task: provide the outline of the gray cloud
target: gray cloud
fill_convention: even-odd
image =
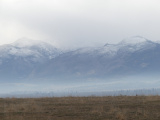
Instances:
[[[131,36],[137,35],[141,35],[150,39],[155,40],[159,40],[160,38],[159,34],[160,24],[160,14],[159,1],[155,0],[119,0],[121,1],[113,0],[51,0],[1,0],[0,3],[0,44],[12,42],[22,37],[27,37],[33,39],[38,39],[52,42],[55,46],[68,48],[75,47],[89,46],[100,45],[107,43],[114,43],[118,42],[124,38]]]

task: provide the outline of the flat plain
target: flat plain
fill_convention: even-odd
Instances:
[[[91,96],[89,97],[63,97],[41,98],[0,98],[0,120],[160,120],[160,96],[109,96],[99,97]]]

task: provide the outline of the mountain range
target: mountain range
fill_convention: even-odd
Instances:
[[[100,47],[88,47],[65,51],[56,48],[50,44],[40,41],[34,41],[27,39],[19,40],[11,44],[4,45],[0,46],[0,81],[7,80],[19,80],[26,79],[24,80],[35,79],[51,79],[49,80],[62,79],[70,80],[79,79],[88,79],[97,78],[106,79],[112,77],[116,77],[129,75],[146,74],[159,74],[160,66],[160,43],[149,40],[140,36],[136,36],[123,40],[117,44],[106,44]]]
[[[48,43],[40,41],[36,41],[27,39],[22,39],[15,42],[11,44],[1,45],[0,48],[0,87],[3,89],[8,89],[8,88],[12,91],[19,86],[19,90],[23,90],[25,85],[27,91],[31,87],[35,89],[47,89],[58,88],[57,85],[62,86],[58,89],[65,89],[67,85],[70,86],[67,90],[74,90],[76,91],[81,90],[86,91],[90,90],[90,91],[98,89],[103,90],[134,89],[153,88],[157,88],[160,84],[159,80],[160,66],[160,43],[152,41],[140,36],[135,36],[130,38],[125,39],[120,42],[116,44],[106,44],[102,46],[96,47],[90,47],[80,48],[72,50],[63,50],[59,49]],[[55,85],[50,87],[47,85]]]

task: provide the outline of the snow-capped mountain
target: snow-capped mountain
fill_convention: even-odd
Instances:
[[[78,49],[74,51],[74,54],[86,53],[95,54],[95,53],[100,54],[105,54],[113,56],[117,53],[121,51],[126,52],[133,52],[144,49],[149,49],[155,47],[155,44],[159,43],[157,41],[154,45],[152,41],[140,36],[134,36],[130,38],[127,38],[123,40],[117,44],[110,44],[108,43],[101,47],[89,47]]]
[[[26,78],[32,74],[35,69],[42,64],[43,64],[51,59],[52,59],[62,53],[61,52],[61,51],[49,44],[41,41],[37,41],[26,39],[22,39],[10,44],[0,46],[0,74],[1,78],[5,79],[6,78],[11,79],[9,78],[15,79]]]
[[[11,44],[5,45],[0,46],[0,92],[5,91],[9,92],[18,91],[45,91],[49,89],[65,92],[68,91],[79,91],[83,92],[90,91],[98,91],[130,89],[144,89],[159,88],[160,84],[159,78],[160,76],[160,42],[154,42],[145,38],[138,36],[135,37],[127,38],[116,44],[105,44],[104,46],[96,47],[89,47],[81,48],[73,50],[62,51],[47,43],[40,41],[34,41],[26,39],[19,40]]]
[[[20,57],[25,57],[30,56],[34,57],[32,58],[37,57],[37,59],[32,59],[39,62],[40,58],[45,57],[43,58],[49,59],[53,58],[60,54],[60,51],[56,48],[53,46],[47,43],[41,41],[37,41],[28,39],[24,38],[26,39],[21,39],[11,44],[10,44],[3,46],[0,47],[0,53],[1,51],[0,55],[4,57],[8,55],[10,55]]]
[[[159,72],[160,68],[160,62],[159,64],[160,58],[160,44],[149,40],[142,37],[137,36],[127,39],[126,39],[121,42],[117,44],[107,44],[101,47],[91,48],[83,48],[61,54],[55,58],[50,60],[47,64],[45,64],[46,69],[45,70],[44,68],[42,73],[46,76],[62,78],[68,79],[72,79],[72,78],[76,79],[97,78],[105,78],[118,76],[131,75],[148,73],[155,73]]]
[[[8,78],[31,79],[66,79],[70,80],[77,79],[86,79],[99,78],[106,79],[110,77],[129,75],[141,74],[148,73],[158,73],[160,69],[160,45],[158,42],[154,42],[140,36],[136,36],[123,40],[117,44],[106,44],[100,47],[92,47],[80,48],[75,50],[64,52],[66,51],[61,51],[57,49],[53,46],[47,43],[40,41],[34,41],[26,39],[19,40],[11,44],[0,46],[0,75],[2,79]]]

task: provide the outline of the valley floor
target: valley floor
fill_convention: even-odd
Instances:
[[[104,97],[97,97],[91,96],[93,97],[71,97],[49,98],[1,98],[0,101],[0,120],[160,120],[160,96],[122,96],[110,97],[112,96]]]

